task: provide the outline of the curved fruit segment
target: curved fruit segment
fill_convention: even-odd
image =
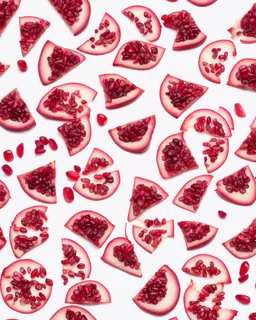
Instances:
[[[11,247],[14,254],[16,258],[20,258],[29,251],[45,242],[49,237],[47,223],[48,219],[46,215],[47,207],[45,206],[34,206],[25,209],[18,213],[12,222],[10,229],[9,235]]]
[[[102,170],[110,166],[114,163],[113,159],[106,153],[100,149],[96,148],[94,148],[92,152],[82,173],[84,175],[88,175],[88,174],[97,172],[98,170]]]
[[[8,188],[5,183],[1,180],[0,181],[0,209],[2,209],[8,202],[10,198],[10,193]]]
[[[154,12],[150,9],[148,7],[137,5],[133,6],[131,6],[121,11],[129,20],[135,24],[138,30],[145,39],[150,42],[153,42],[158,40],[161,34],[161,29],[162,27],[158,18]]]
[[[18,9],[20,4],[20,0],[4,0],[6,1],[1,1],[0,6],[1,17],[0,26],[0,36],[1,36],[3,32],[15,14]]]
[[[89,241],[99,248],[106,242],[115,227],[107,218],[100,214],[93,211],[85,210],[77,213],[71,217],[65,225],[65,227],[69,229],[75,233],[81,236]]]
[[[200,6],[202,7],[211,5],[217,1],[218,0],[187,0],[190,2],[195,5]]]
[[[19,17],[20,37],[20,43],[21,51],[23,56],[26,56],[38,41],[43,34],[50,25],[50,22],[41,18],[33,16],[22,16],[24,17]]]
[[[184,239],[186,243],[187,250],[189,250],[196,249],[205,245],[211,241],[216,235],[218,228],[212,226],[204,223],[192,221],[179,221],[178,224],[184,236]]]
[[[168,74],[163,81],[160,88],[160,98],[162,105],[167,112],[174,117],[178,118],[191,106],[199,99],[205,94],[209,87],[207,87],[177,78]]]
[[[66,2],[63,5],[63,1],[59,0],[49,0],[49,1],[60,15],[75,36],[81,33],[87,26],[88,25],[91,13],[91,8],[90,4],[88,0],[77,0],[70,2]]]
[[[118,74],[103,74],[99,76],[104,92],[105,98],[105,107],[108,109],[112,109],[122,107],[127,105],[133,102],[141,96],[144,90],[138,87],[127,79]]]
[[[190,13],[185,10],[174,12],[168,15],[166,14],[162,16],[163,23],[165,27],[172,29],[177,31],[176,37],[173,44],[173,50],[186,50],[194,48],[199,46],[204,43],[207,37],[201,31],[195,22]]]
[[[56,166],[55,161],[46,165],[25,173],[17,176],[19,182],[23,190],[27,195],[36,200],[46,203],[57,203],[56,192]]]
[[[214,176],[208,175],[200,175],[190,180],[183,186],[175,197],[173,201],[173,204],[183,209],[196,213],[203,199],[211,181],[213,177]]]
[[[251,131],[244,141],[242,143],[238,150],[234,154],[241,158],[249,161],[256,162],[256,129],[255,127],[251,127]]]
[[[43,308],[49,299],[51,294],[53,283],[51,279],[46,278],[47,272],[43,266],[37,262],[29,259],[25,259],[14,262],[5,268],[3,269],[0,282],[1,294],[6,305],[15,311],[24,314],[28,314],[36,312]]]
[[[95,29],[95,34],[89,40],[85,41],[82,45],[77,48],[77,50],[90,54],[95,55],[100,55],[109,53],[113,51],[118,45],[120,41],[121,35],[121,31],[119,25],[113,17],[107,13],[105,13],[99,25],[98,29]]]
[[[156,122],[155,115],[153,115],[146,118],[127,123],[123,125],[119,126],[108,131],[112,139],[116,144],[116,145],[125,150],[129,152],[138,153],[145,152],[149,147],[155,127]]]
[[[0,225],[0,250],[4,247],[7,242],[1,227]]]
[[[223,107],[219,107],[219,109],[217,111],[227,122],[231,130],[234,130],[234,122],[233,118],[231,114],[227,109]]]
[[[118,237],[110,241],[105,248],[103,255],[101,258],[104,262],[120,270],[137,277],[142,277],[142,274],[140,268],[141,263],[139,261],[134,249],[134,245],[126,238],[122,237]]]
[[[83,308],[75,306],[67,306],[69,307],[64,307],[58,310],[50,319],[51,320],[67,320],[71,319],[91,320],[96,320],[96,318],[89,312]]]
[[[0,61],[0,79],[2,75],[9,69],[10,65],[11,64],[7,64]]]
[[[146,70],[154,68],[158,64],[162,58],[165,51],[165,48],[141,41],[134,40],[128,42],[124,44],[120,47],[118,52],[113,63],[113,66],[118,66],[132,69],[141,70]]]
[[[40,79],[43,85],[48,85],[56,81],[64,76],[64,75],[72,70],[85,60],[85,57],[80,53],[73,50],[69,49],[59,46],[48,40],[43,47],[39,58],[38,65],[38,70]]]
[[[71,287],[68,291],[66,296],[65,303],[71,303],[85,305],[94,305],[99,304],[110,303],[111,301],[111,297],[109,292],[107,288],[99,282],[97,281],[91,280],[87,280],[78,283]]]
[[[256,127],[256,116],[250,126],[251,129],[255,129]]]
[[[87,104],[95,99],[97,92],[93,89],[81,83],[67,83],[62,85],[54,87],[43,96],[38,105],[37,110],[40,114],[50,119],[57,120],[71,120],[85,116],[90,114],[90,110]]]
[[[256,198],[256,185],[254,176],[251,171],[249,166],[246,166],[230,175],[225,177],[221,180],[216,183],[217,187],[217,192],[220,196],[226,200],[239,205],[247,205],[245,206],[251,205],[255,202]]]
[[[168,195],[163,188],[162,188],[156,183],[150,180],[138,177],[135,177],[133,187],[132,195],[130,199],[130,205],[128,215],[128,220],[129,222],[139,217],[139,216],[150,208],[158,204],[164,200],[168,197]]]
[[[161,316],[166,314],[173,310],[177,304],[180,296],[180,285],[177,276],[174,271],[170,269],[168,265],[163,265],[146,284],[138,293],[133,299],[136,305],[144,311],[154,315],[158,315]]]
[[[228,284],[232,282],[231,279],[230,274],[225,264],[218,258],[214,256],[207,254],[198,254],[189,259],[182,267],[182,271],[188,274],[199,277],[212,279],[216,283],[221,283]]]
[[[199,68],[201,73],[206,79],[215,83],[221,83],[220,77],[225,71],[225,66],[224,64],[230,56],[234,58],[237,54],[236,49],[233,42],[229,40],[219,40],[211,43],[204,47],[200,54],[198,62]]]
[[[197,169],[198,165],[195,160],[189,148],[187,147],[183,132],[171,135],[162,141],[158,148],[156,157],[157,163],[158,168],[161,176],[165,179],[170,178],[188,171],[190,170]]]

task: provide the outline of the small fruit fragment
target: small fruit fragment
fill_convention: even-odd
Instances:
[[[0,250],[4,247],[7,242],[1,227],[0,225]]]
[[[21,143],[17,146],[16,151],[16,153],[19,158],[22,158],[24,154],[24,145],[25,144]]]
[[[49,140],[49,145],[52,150],[55,151],[58,149],[58,146],[55,140],[51,138]]]
[[[234,130],[234,122],[233,118],[231,114],[227,109],[223,107],[219,107],[219,109],[217,111],[226,121],[228,124],[231,130]]]
[[[28,68],[27,64],[25,60],[19,60],[18,59],[17,64],[21,72],[26,72]]]
[[[68,171],[67,170],[66,175],[70,180],[77,181],[79,179],[80,175],[80,174],[74,171]]]
[[[190,2],[195,5],[200,6],[202,7],[211,5],[217,1],[218,0],[187,0]]]
[[[252,126],[251,127],[251,131],[244,141],[242,143],[240,147],[236,150],[235,155],[241,158],[249,161],[256,162],[256,127]]]
[[[227,215],[227,213],[221,210],[220,211],[219,209],[218,214],[221,219],[225,219]]]
[[[241,264],[239,272],[240,276],[242,276],[246,275],[250,268],[250,266],[249,262],[245,261]]]
[[[46,140],[43,139],[42,138],[43,141],[40,140],[42,139],[37,139],[36,141],[35,139],[35,143],[36,147],[34,151],[37,155],[45,153],[47,151],[43,148],[45,147],[45,143],[42,142]],[[48,143],[48,139],[46,138],[45,137],[43,138],[47,139],[47,143]]]
[[[11,176],[13,174],[13,170],[12,169],[9,165],[5,164],[2,166],[2,170],[7,176]]]
[[[0,24],[0,36],[1,36],[3,32],[15,14],[18,9],[20,4],[20,0],[3,0],[5,1],[1,1],[0,6],[1,17]]]
[[[8,188],[4,182],[0,180],[0,209],[4,207],[8,202],[10,198],[10,193]]]
[[[256,320],[256,312],[254,312],[249,315],[249,320]]]
[[[2,75],[9,69],[10,65],[2,62],[0,60],[0,79]]]
[[[97,122],[99,126],[105,126],[108,120],[108,118],[103,114],[97,114]]]
[[[67,306],[69,307],[64,307],[58,310],[50,319],[51,320],[96,320],[96,318],[92,316],[92,314],[83,308],[76,306]]]
[[[208,173],[212,173],[213,172],[220,168],[225,162],[228,156],[229,150],[229,141],[227,138],[221,139],[215,138],[211,138],[209,142],[204,142],[203,145],[206,149],[202,152],[204,156],[204,162],[206,169]]]
[[[246,114],[241,104],[239,103],[235,103],[235,112],[238,117],[246,117]]]
[[[5,161],[10,162],[12,162],[14,158],[13,154],[11,150],[5,150],[3,154]]]
[[[238,280],[241,284],[242,283],[248,280],[249,278],[249,274],[245,274],[245,275],[239,277]]]
[[[235,296],[236,300],[242,304],[246,304],[246,305],[250,303],[251,302],[251,298],[249,296],[241,294],[239,294]]]
[[[69,203],[73,202],[74,200],[74,193],[72,188],[68,187],[64,187],[63,190],[63,196],[66,202]]]
[[[75,172],[80,173],[81,171],[81,167],[77,165],[74,165],[74,168]]]

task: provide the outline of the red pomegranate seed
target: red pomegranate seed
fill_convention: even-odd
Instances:
[[[63,190],[63,196],[66,202],[69,203],[73,202],[74,198],[74,194],[73,190],[69,187],[64,187]]]
[[[249,315],[249,320],[256,320],[256,312],[254,312]]]
[[[44,154],[46,151],[46,149],[42,148],[37,148],[39,147],[35,148],[35,154],[37,155]]]
[[[219,217],[223,219],[225,219],[227,215],[227,213],[223,211],[219,210],[218,213]]]
[[[104,126],[107,122],[108,119],[107,118],[104,114],[97,114],[97,122],[99,126]]]
[[[13,170],[12,169],[9,165],[6,164],[2,166],[2,170],[6,175],[11,176],[13,174]]]
[[[16,153],[19,158],[22,158],[24,154],[24,145],[25,144],[21,143],[17,146],[16,151]]]
[[[81,171],[81,167],[77,165],[74,165],[74,168],[75,172],[80,173]]]
[[[250,268],[250,264],[246,261],[245,261],[241,264],[240,268],[240,271],[239,272],[240,276],[242,276],[246,275]]]
[[[56,151],[58,148],[58,146],[55,140],[51,138],[49,140],[49,145],[52,150]]]
[[[236,300],[241,303],[244,304],[249,304],[251,300],[251,298],[249,296],[241,294],[239,294],[235,296]]]
[[[12,162],[14,158],[13,154],[11,150],[6,150],[6,152],[5,150],[3,154],[5,161],[10,162]]]
[[[28,67],[27,68],[27,64],[24,60],[20,60],[17,62],[18,68],[19,66],[20,71],[25,72],[27,71]]]
[[[236,103],[235,106],[235,112],[238,117],[246,117],[246,114],[241,104],[240,103]]]
[[[40,142],[41,142],[45,145],[47,145],[49,143],[48,138],[47,138],[44,136],[40,136],[39,138]]]
[[[246,274],[238,278],[238,280],[241,284],[242,283],[248,280],[249,276],[249,274]]]
[[[76,181],[78,180],[80,176],[78,172],[72,171],[67,171],[66,174],[67,177],[72,180]]]

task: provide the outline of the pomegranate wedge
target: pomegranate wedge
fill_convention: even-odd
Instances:
[[[0,61],[0,79],[2,77],[5,72],[9,69],[10,65],[11,64],[4,63]]]
[[[19,7],[20,3],[21,0],[2,0],[0,3],[1,20],[0,21],[0,37],[15,14]]]
[[[218,0],[187,0],[190,2],[195,5],[203,7],[203,6],[207,6],[211,5],[217,1]]]
[[[0,225],[0,250],[5,246],[7,242],[1,227]]]
[[[253,123],[251,126],[251,131],[247,136],[245,140],[244,140],[239,148],[235,153],[235,155],[241,158],[249,161],[256,162],[256,125]]]
[[[85,168],[82,173],[82,175],[87,175],[91,173],[94,173],[110,166],[114,163],[113,159],[105,152],[100,149],[96,148],[94,148],[86,164]]]
[[[54,320],[73,319],[75,320],[76,318],[79,319],[79,318],[82,320],[96,320],[96,318],[89,312],[83,308],[76,306],[67,306],[69,307],[64,307],[58,310],[50,319],[50,320]]]
[[[10,198],[10,193],[8,188],[6,184],[1,180],[0,181],[0,209],[2,209],[8,202]]]
[[[231,130],[234,130],[234,122],[233,118],[231,114],[227,109],[223,107],[219,107],[219,109],[217,111],[227,122]]]

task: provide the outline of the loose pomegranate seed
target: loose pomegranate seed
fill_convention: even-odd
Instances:
[[[6,164],[2,166],[2,170],[6,175],[11,176],[13,174],[13,170],[12,169],[9,165]]]
[[[19,66],[20,71],[25,72],[26,72],[28,68],[27,65],[26,61],[22,60],[20,60],[17,62],[18,68]]]
[[[249,276],[250,275],[246,274],[238,278],[238,280],[241,284],[242,283],[248,280]]]
[[[77,165],[74,165],[74,168],[75,172],[80,173],[81,171],[81,167]]]
[[[108,119],[107,118],[104,114],[97,114],[97,122],[99,126],[104,126],[107,122]]]
[[[256,320],[256,312],[254,312],[249,315],[249,320]]]
[[[221,219],[225,219],[227,215],[227,213],[223,211],[220,210],[219,209],[218,214]]]
[[[245,261],[241,264],[239,272],[240,276],[242,276],[246,275],[250,268],[250,264],[246,261]]]
[[[49,145],[52,150],[56,151],[58,148],[58,146],[55,140],[51,138],[47,141],[49,141]]]
[[[239,294],[235,296],[236,300],[241,303],[244,304],[249,304],[251,300],[251,298],[249,296],[241,294]]]
[[[48,138],[47,138],[44,136],[40,136],[39,139],[41,143],[42,141],[43,145],[47,145],[49,143]]]
[[[5,150],[3,154],[5,161],[10,162],[12,162],[14,158],[13,154],[11,150],[6,150],[6,152]]]
[[[67,171],[66,174],[66,176],[70,179],[75,181],[79,179],[80,176],[79,173],[78,173],[74,171]]]
[[[240,103],[236,103],[235,106],[235,112],[238,117],[246,117],[246,114],[241,104]]]
[[[35,148],[35,154],[37,155],[44,154],[46,151],[46,149],[42,148]]]
[[[63,190],[63,196],[66,202],[69,203],[73,202],[74,200],[74,193],[72,188],[68,187],[64,187]]]
[[[16,151],[16,153],[19,158],[22,158],[24,154],[24,145],[25,144],[21,143],[17,146]]]

